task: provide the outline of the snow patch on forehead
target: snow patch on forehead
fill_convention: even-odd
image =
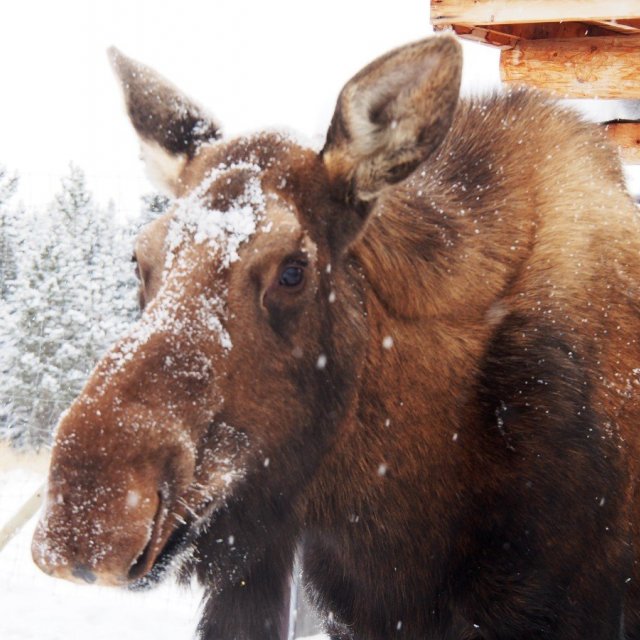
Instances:
[[[253,236],[261,222],[266,222],[266,199],[260,180],[261,169],[257,164],[243,162],[230,165],[222,164],[211,170],[202,183],[187,196],[178,201],[165,240],[166,256],[164,268],[165,286],[170,271],[176,274],[188,275],[194,266],[181,256],[181,248],[192,243],[207,245],[216,256],[219,269],[227,268],[239,258],[239,247]],[[181,291],[169,290],[163,286],[140,320],[125,339],[106,356],[111,365],[103,366],[101,373],[105,380],[129,362],[141,356],[141,347],[160,332],[197,345],[198,336],[206,335],[216,337],[225,354],[233,347],[230,337],[225,327],[227,291],[222,287],[216,294],[200,295],[186,300]],[[224,211],[211,206],[210,189],[218,182],[223,188],[239,175],[244,179],[243,188],[237,197],[225,202]],[[208,357],[202,353],[202,377],[214,369],[212,362],[204,362]]]
[[[238,248],[255,233],[258,223],[264,219],[266,211],[266,198],[262,188],[260,177],[261,169],[257,164],[241,162],[233,165],[222,164],[211,170],[199,186],[188,195],[178,201],[166,238],[166,271],[174,264],[179,249],[185,242],[190,241],[200,244],[206,244],[219,254],[220,266],[226,268],[238,259]],[[210,206],[209,192],[214,183],[219,182],[224,185],[225,174],[229,184],[233,174],[239,171],[246,174],[244,189],[223,211]]]

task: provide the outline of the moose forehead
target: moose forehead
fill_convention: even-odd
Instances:
[[[308,175],[317,173],[317,155],[279,134],[262,134],[249,138],[243,138],[227,143],[220,142],[202,148],[183,176],[180,196],[171,212],[148,224],[140,233],[135,244],[135,252],[143,282],[145,297],[149,300],[157,294],[167,273],[180,261],[203,262],[215,262],[216,271],[222,273],[246,253],[249,244],[254,261],[273,252],[293,251],[303,243],[303,231],[298,219],[299,201],[299,185]]]

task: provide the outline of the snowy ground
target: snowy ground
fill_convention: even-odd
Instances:
[[[36,518],[33,518],[23,529],[0,553],[0,639],[5,640],[85,640],[89,637],[93,640],[190,640],[194,637],[199,611],[200,590],[195,587],[187,590],[168,583],[148,592],[132,593],[121,590],[79,585],[50,578],[39,571],[31,561],[30,542]],[[0,450],[0,527],[8,520],[44,480],[42,464],[37,461],[15,467]],[[321,640],[322,636],[317,636],[313,640]]]

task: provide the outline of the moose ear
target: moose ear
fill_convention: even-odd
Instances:
[[[220,129],[212,117],[159,74],[148,67],[127,57],[113,46],[107,51],[114,70],[121,84],[129,117],[140,138],[143,158],[150,178],[158,188],[171,195],[180,195],[180,176],[185,166],[195,155],[199,147],[220,137]]]
[[[462,64],[462,51],[457,41],[451,36],[436,36],[392,51],[371,63],[351,79],[341,91],[322,155],[331,182],[339,195],[361,205],[373,201],[385,186],[398,182],[406,177],[438,148],[450,127],[459,96]]]

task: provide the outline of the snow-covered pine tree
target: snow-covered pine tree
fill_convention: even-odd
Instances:
[[[15,282],[9,306],[12,318],[12,349],[0,387],[0,402],[11,408],[2,425],[5,434],[22,444],[37,446],[47,442],[58,417],[76,395],[93,366],[106,347],[125,331],[135,314],[135,287],[130,261],[132,238],[117,221],[112,207],[102,209],[93,202],[82,171],[73,165],[46,214],[35,212],[30,215],[29,233],[22,241],[22,250],[17,260]]]
[[[172,200],[168,197],[160,193],[152,192],[142,196],[141,216],[139,222],[140,227],[157,218],[167,211],[172,204]]]
[[[19,241],[16,222],[18,214],[15,207],[11,201],[16,191],[18,183],[17,177],[10,175],[4,166],[0,166],[0,381],[6,376],[10,361],[15,353],[13,322],[13,317],[10,311],[10,298],[13,282],[16,276],[16,257]],[[11,410],[10,405],[0,395],[0,425],[10,422]]]
[[[10,208],[10,202],[16,191],[18,183],[17,177],[9,175],[6,169],[0,165],[0,299],[4,301],[8,295],[9,284],[15,277],[15,260],[16,242],[14,221],[15,217],[15,209]]]

